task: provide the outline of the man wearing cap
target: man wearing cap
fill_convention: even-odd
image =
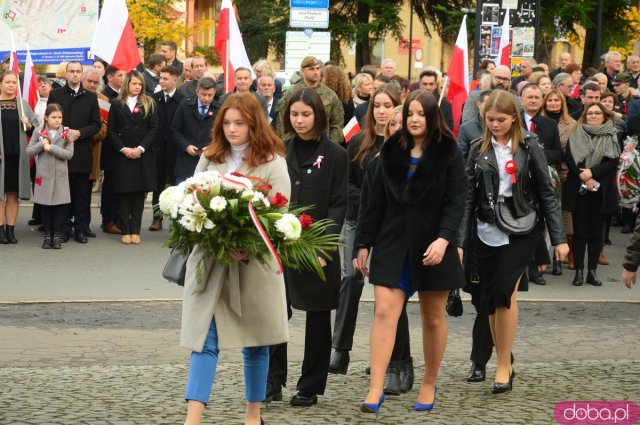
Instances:
[[[344,121],[344,112],[342,104],[336,94],[329,88],[321,82],[320,62],[314,56],[307,56],[302,60],[300,73],[303,79],[303,81],[291,87],[283,96],[278,105],[278,115],[276,129],[279,136],[284,139],[287,138],[284,128],[285,113],[289,100],[294,92],[303,88],[313,88],[321,98],[327,114],[328,120],[328,135],[329,139],[336,143],[342,143],[344,138],[342,132]]]
[[[619,112],[626,116],[628,112],[628,108],[631,102],[637,98],[631,93],[630,84],[632,80],[632,76],[626,72],[621,72],[615,76],[612,84],[617,98],[616,101],[616,105]]]
[[[10,62],[10,54],[8,53],[4,55],[2,61],[2,71],[5,71],[9,70]]]

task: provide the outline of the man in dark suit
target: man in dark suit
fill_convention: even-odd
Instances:
[[[539,114],[542,107],[543,99],[543,95],[541,90],[536,84],[529,84],[524,86],[521,92],[521,100],[523,107],[522,118],[524,129],[537,135],[541,144],[542,144],[548,165],[554,166],[560,163],[564,157],[558,129],[556,122],[550,118],[544,117]],[[550,263],[551,259],[548,253],[544,236],[544,222],[540,220],[538,228],[539,233],[538,246],[535,257],[529,264],[529,281],[539,285],[545,285],[546,281],[543,277],[537,265],[545,265]],[[554,266],[554,272],[557,270]]]
[[[220,105],[214,101],[215,89],[215,81],[208,77],[203,77],[198,82],[195,97],[184,99],[177,108],[170,130],[170,136],[177,149],[175,167],[176,185],[193,175],[203,149],[210,143],[210,132]]]
[[[172,66],[164,66],[159,71],[159,83],[162,90],[154,94],[159,122],[158,135],[155,146],[157,163],[158,181],[157,190],[153,192],[152,199],[152,203],[154,210],[153,222],[149,229],[151,231],[156,231],[162,229],[162,214],[157,206],[159,202],[159,195],[165,188],[168,181],[172,184],[175,180],[174,173],[176,153],[176,146],[170,134],[171,123],[172,123],[179,105],[184,98],[177,90],[177,84],[179,75],[177,69]]]
[[[159,84],[159,75],[160,69],[166,65],[166,62],[162,55],[158,54],[152,54],[149,58],[148,67],[144,69],[143,76],[145,84],[145,94],[153,97],[156,91],[160,91]]]
[[[275,126],[278,112],[278,98],[275,97],[275,81],[273,77],[269,75],[263,75],[257,79],[256,92],[265,98],[268,120],[272,128],[275,130]]]
[[[581,104],[580,108],[569,114],[571,117],[576,120],[580,119],[585,107],[595,103],[600,103],[601,89],[599,85],[595,83],[588,83],[579,88]]]
[[[118,206],[118,202],[113,190],[113,179],[112,164],[114,152],[109,143],[108,135],[102,144],[101,153],[101,168],[103,171],[103,184],[101,192],[101,203],[100,210],[102,218],[102,228],[104,233],[115,234],[121,234],[121,230],[118,225],[120,221]],[[105,69],[105,76],[107,80],[107,84],[102,93],[112,102],[116,99],[123,84],[126,73],[110,65]]]
[[[440,98],[439,87],[439,76],[437,72],[430,70],[426,70],[421,72],[419,80],[420,88],[421,89],[428,91],[434,95],[438,102]],[[440,110],[445,121],[451,130],[453,128],[453,121],[451,105],[444,97],[440,103]]]
[[[90,184],[89,175],[92,169],[92,148],[93,136],[101,129],[101,124],[98,101],[95,93],[85,90],[81,85],[83,70],[82,63],[75,61],[67,63],[65,78],[67,82],[66,86],[54,90],[50,93],[48,104],[56,103],[61,105],[63,110],[63,125],[71,129],[70,133],[74,144],[74,155],[68,162],[69,181],[71,202],[65,209],[65,216],[62,231],[63,241],[68,241],[73,226],[75,240],[80,243],[87,243],[88,219],[88,214],[90,202]]]
[[[221,106],[232,93],[251,93],[255,95],[263,110],[266,118],[269,114],[265,98],[260,94],[250,90],[252,82],[251,73],[249,69],[244,67],[238,67],[234,73],[234,80],[235,86],[234,90],[221,96],[218,102]]]
[[[166,61],[166,65],[170,65],[176,68],[180,77],[183,73],[184,65],[182,62],[178,60],[176,56],[177,52],[177,44],[173,41],[163,41],[160,48],[160,53]]]
[[[185,98],[194,98],[196,94],[197,85],[199,80],[204,74],[207,69],[206,59],[202,57],[193,57],[191,63],[191,74],[192,80],[184,83],[178,90]]]

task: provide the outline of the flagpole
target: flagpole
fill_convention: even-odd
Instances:
[[[229,84],[229,49],[230,41],[228,38],[225,43],[226,51],[224,69],[225,81],[225,85],[224,89],[226,94],[228,92]]]
[[[15,53],[16,66],[18,69],[18,73],[16,76],[18,80],[17,89],[18,93],[16,101],[18,109],[19,114],[21,119],[25,116],[24,111],[24,106],[22,103],[22,91],[20,86],[19,73],[19,65],[17,57],[17,51],[15,45],[14,37],[13,35],[13,31],[11,31],[10,34],[12,46],[12,51],[13,49],[12,56],[14,51]],[[26,133],[27,129],[27,125],[23,122],[22,123],[23,129]]]
[[[440,94],[438,102],[438,103],[439,108],[444,97],[444,94],[447,88],[449,83],[449,79],[447,75],[446,77],[445,75],[442,88]]]

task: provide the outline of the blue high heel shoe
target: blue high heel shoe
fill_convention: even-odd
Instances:
[[[376,415],[374,416],[378,416],[381,407],[385,400],[385,396],[383,393],[381,397],[377,404],[373,403],[362,403],[360,407],[360,411],[364,413],[372,413]]]
[[[433,402],[429,404],[425,404],[417,402],[415,404],[415,410],[418,411],[430,411],[434,408],[435,404],[435,397],[437,394],[438,388],[439,387],[435,386],[434,395],[434,400]]]

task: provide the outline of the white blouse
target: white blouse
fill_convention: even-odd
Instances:
[[[499,178],[499,188],[497,202],[501,202],[507,197],[512,197],[512,190],[511,175],[506,172],[505,166],[507,162],[513,159],[512,151],[512,140],[509,140],[507,144],[503,146],[492,137],[491,143],[496,156],[498,166]],[[481,241],[487,245],[495,247],[506,245],[509,243],[509,236],[500,230],[496,224],[487,223],[478,219],[477,224],[478,235]]]

